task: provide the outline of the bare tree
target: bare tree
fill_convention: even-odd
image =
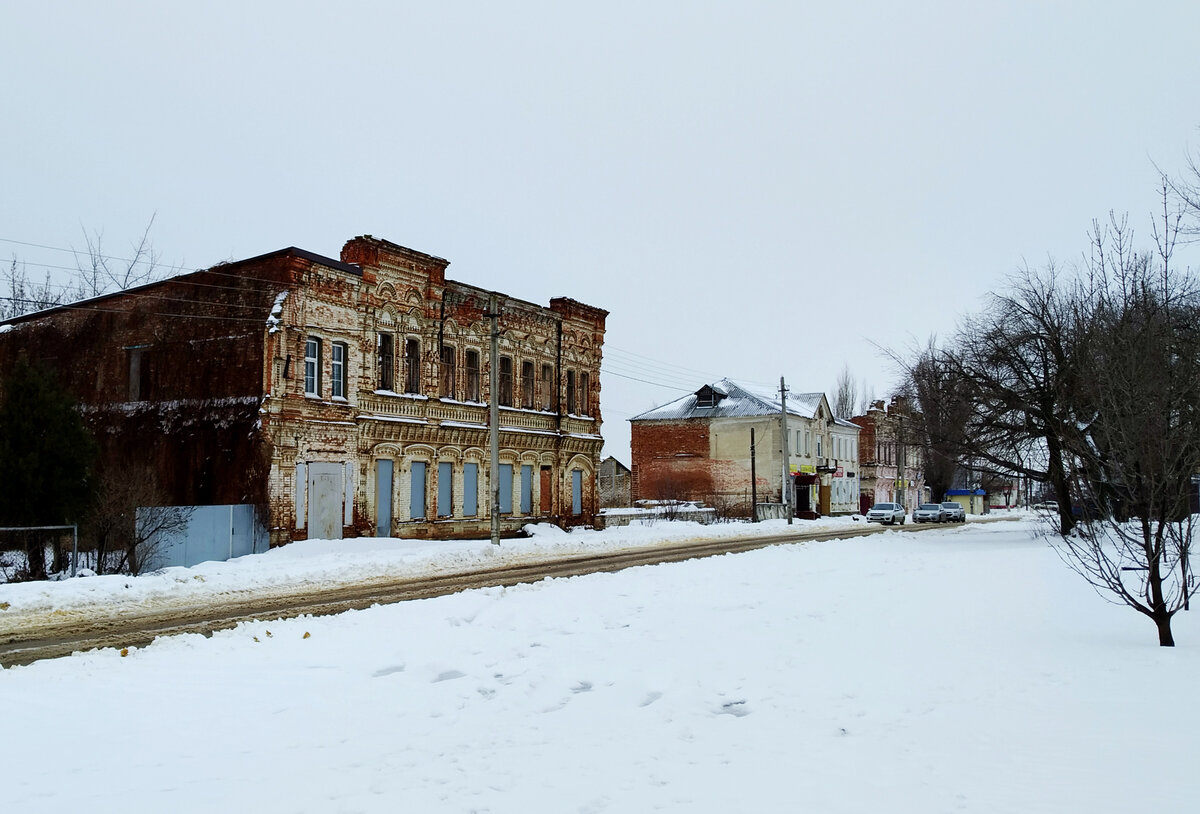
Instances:
[[[0,321],[48,308],[67,304],[148,283],[178,273],[179,267],[163,267],[149,237],[155,219],[152,215],[139,239],[131,244],[127,258],[107,254],[102,231],[84,232],[85,250],[75,252],[76,276],[72,285],[55,285],[48,272],[43,283],[32,282],[25,265],[14,258],[10,266],[0,276]]]
[[[145,465],[123,468],[119,471],[107,470],[100,473],[92,505],[81,530],[81,536],[95,560],[96,573],[129,573],[137,576],[150,563],[168,538],[185,530],[191,517],[191,507],[164,506],[166,495],[159,486],[153,468]]]
[[[967,453],[965,429],[972,410],[967,390],[961,387],[953,365],[948,363],[938,345],[935,337],[931,337],[926,345],[906,371],[908,380],[905,387],[916,406],[910,426],[910,442],[922,447],[925,479],[934,500],[941,501],[946,491],[952,487],[962,456]]]
[[[128,257],[116,257],[105,253],[103,231],[83,232],[86,252],[76,252],[75,257],[79,277],[77,290],[80,299],[96,296],[113,291],[123,290],[167,276],[175,270],[163,270],[160,263],[160,254],[155,250],[149,237],[157,214],[151,216],[139,239],[131,244]]]
[[[42,283],[33,282],[29,277],[26,266],[14,258],[9,266],[2,274],[0,281],[0,289],[3,293],[0,297],[0,321],[10,319],[32,311],[40,310],[61,304],[65,295],[61,288],[54,286],[48,273]]]
[[[1194,587],[1190,559],[1195,517],[1191,514],[1190,497],[1193,476],[1200,471],[1200,291],[1192,278],[1174,271],[1172,257],[1178,234],[1178,223],[1164,196],[1163,218],[1156,226],[1154,253],[1136,252],[1125,222],[1112,219],[1107,227],[1094,231],[1092,259],[1088,269],[1095,297],[1085,365],[1078,395],[1082,442],[1068,445],[1070,469],[1083,520],[1074,534],[1062,535],[1059,548],[1065,561],[1105,596],[1135,609],[1155,621],[1161,646],[1174,646],[1171,622],[1175,613],[1188,607]]]
[[[867,384],[864,378],[860,384],[859,390],[860,398],[855,415],[865,415],[876,400],[875,390]]]
[[[848,419],[855,415],[855,409],[857,405],[858,393],[856,383],[850,372],[848,365],[844,364],[835,387],[835,394],[832,406],[833,413],[837,418]]]

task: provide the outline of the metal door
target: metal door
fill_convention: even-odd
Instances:
[[[343,465],[339,463],[308,463],[308,507],[307,530],[309,539],[342,539],[343,501],[344,497],[343,482]]]

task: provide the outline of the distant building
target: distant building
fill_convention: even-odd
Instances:
[[[853,417],[850,421],[860,427],[859,464],[861,472],[860,511],[864,512],[875,502],[899,502],[910,511],[927,499],[921,450],[918,445],[906,442],[904,426],[910,415],[908,404],[903,398],[896,397],[889,406],[882,400],[874,402],[864,415]]]
[[[100,443],[103,468],[149,467],[176,505],[252,504],[275,545],[296,539],[371,535],[442,538],[487,536],[490,527],[488,413],[491,399],[500,405],[500,509],[505,533],[529,521],[587,524],[598,508],[595,481],[602,446],[599,377],[606,311],[566,298],[552,299],[548,308],[445,278],[448,261],[366,235],[347,241],[338,260],[291,248],[19,318],[0,325],[0,375],[22,356],[45,364],[81,403],[84,417]],[[498,392],[490,389],[490,311],[499,312]]]
[[[760,503],[782,503],[785,485],[783,420],[779,392],[749,389],[726,378],[631,419],[633,499],[638,500],[686,499],[703,501],[733,513],[749,515],[754,490]],[[797,516],[810,517],[855,511],[859,492],[857,469],[858,426],[834,419],[824,393],[788,393],[786,488]],[[752,430],[754,448],[753,461],[751,453]]]
[[[632,506],[632,471],[613,456],[608,456],[599,463],[597,486],[599,498],[599,504],[601,508],[620,508]]]

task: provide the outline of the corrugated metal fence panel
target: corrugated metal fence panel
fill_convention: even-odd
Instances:
[[[190,566],[207,561],[222,561],[247,554],[260,553],[267,549],[268,540],[265,528],[255,522],[255,513],[253,504],[180,507],[189,513],[185,528],[179,533],[153,542],[145,570],[170,566]],[[159,510],[151,507],[138,508],[138,524],[142,527],[149,519],[150,513]]]

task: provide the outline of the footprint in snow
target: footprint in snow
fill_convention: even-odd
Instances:
[[[745,706],[746,702],[742,700],[726,702],[722,704],[718,714],[728,714],[737,717],[743,717],[750,714],[750,710]]]

